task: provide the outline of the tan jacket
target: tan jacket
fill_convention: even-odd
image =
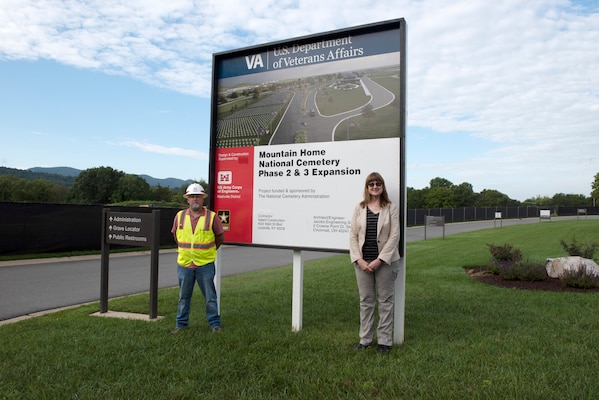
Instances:
[[[378,258],[387,264],[390,264],[400,259],[399,248],[400,231],[399,226],[399,213],[397,208],[392,202],[389,205],[381,209],[378,220],[377,233],[377,238],[379,253]],[[357,203],[353,213],[350,231],[350,257],[352,264],[362,258],[362,247],[365,241],[366,227],[366,207],[362,207]]]

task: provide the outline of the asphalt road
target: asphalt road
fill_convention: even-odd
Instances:
[[[99,256],[86,256],[69,258],[4,262],[0,263],[0,321],[53,309],[100,300],[101,260]],[[109,298],[150,291],[150,275],[151,257],[149,252],[138,252],[129,254],[109,255]],[[230,275],[289,264],[293,262],[293,250],[271,249],[241,246],[223,246],[220,251],[223,266],[221,276]],[[177,287],[176,258],[176,251],[160,251],[159,260],[158,288]],[[305,251],[302,256],[305,261],[336,255],[335,253]]]
[[[91,302],[100,301],[100,278],[101,261],[99,256],[87,256],[56,259],[32,260],[0,262],[0,323],[13,318],[32,315],[48,310]],[[150,291],[150,254],[139,252],[125,255],[110,255],[109,298]],[[221,276],[225,276],[274,267],[293,264],[293,250],[242,246],[223,246],[220,251],[222,266]],[[445,224],[445,235],[511,225],[540,222],[538,218],[516,220],[487,221]],[[176,251],[161,251],[159,259],[159,287],[164,288],[177,286],[176,266]],[[413,227],[406,230],[406,241],[410,242],[424,239],[424,227]],[[340,253],[309,251],[303,251],[302,256],[304,261],[334,256]],[[443,227],[427,227],[426,238],[442,237]],[[589,218],[599,218],[599,216],[589,216]],[[569,217],[559,217],[553,219],[563,219]]]

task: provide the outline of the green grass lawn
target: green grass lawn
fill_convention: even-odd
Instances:
[[[384,356],[373,350],[356,352],[352,348],[358,341],[358,298],[354,273],[346,254],[305,263],[303,329],[299,333],[291,330],[292,266],[288,266],[223,278],[221,301],[223,333],[211,334],[205,322],[202,300],[198,290],[192,304],[191,328],[176,335],[167,335],[174,326],[177,300],[177,289],[159,291],[159,314],[166,317],[156,322],[90,317],[100,304],[87,305],[0,327],[0,399],[322,399],[591,399],[599,394],[599,298],[597,294],[520,291],[489,286],[470,279],[462,267],[485,264],[489,258],[487,243],[510,243],[522,250],[525,257],[541,261],[548,257],[566,256],[558,240],[598,241],[599,221],[573,220],[483,230],[407,244],[407,258],[405,342]],[[111,311],[148,312],[148,293],[109,301]]]

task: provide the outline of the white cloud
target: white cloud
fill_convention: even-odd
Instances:
[[[205,153],[195,150],[177,147],[169,147],[148,143],[131,140],[132,141],[124,141],[117,144],[117,145],[136,148],[146,152],[165,155],[185,157],[201,160],[209,160],[209,155]]]
[[[257,2],[230,0],[135,0],[109,0],[98,2],[67,0],[4,0],[0,12],[0,60],[51,59],[69,65],[123,75],[157,86],[201,97],[210,96],[212,53],[389,19],[405,17],[408,27],[408,125],[428,128],[440,134],[465,133],[494,143],[495,149],[487,154],[468,154],[467,149],[452,149],[448,151],[464,151],[463,161],[434,167],[441,169],[424,181],[414,182],[415,187],[424,187],[433,176],[443,176],[444,171],[455,171],[457,180],[470,182],[490,176],[499,178],[506,169],[541,172],[562,170],[565,176],[572,176],[581,168],[599,172],[599,161],[594,155],[599,147],[599,51],[599,9],[596,4],[563,0],[505,0],[501,1],[471,0],[358,0],[350,2],[338,0],[265,0]],[[184,152],[188,150],[130,142],[132,146],[155,152]]]

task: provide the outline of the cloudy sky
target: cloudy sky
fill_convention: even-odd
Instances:
[[[426,187],[432,178],[443,177],[456,184],[471,182],[475,192],[493,188],[517,200],[560,193],[589,195],[594,175],[599,172],[599,10],[598,0],[451,0],[263,0],[252,2],[232,0],[113,0],[91,1],[59,0],[0,0],[0,166],[19,168],[67,166],[80,169],[107,166],[129,173],[150,175],[157,178],[208,179],[209,127],[212,54],[219,52],[403,17],[408,26],[407,143],[407,185],[419,189]]]

